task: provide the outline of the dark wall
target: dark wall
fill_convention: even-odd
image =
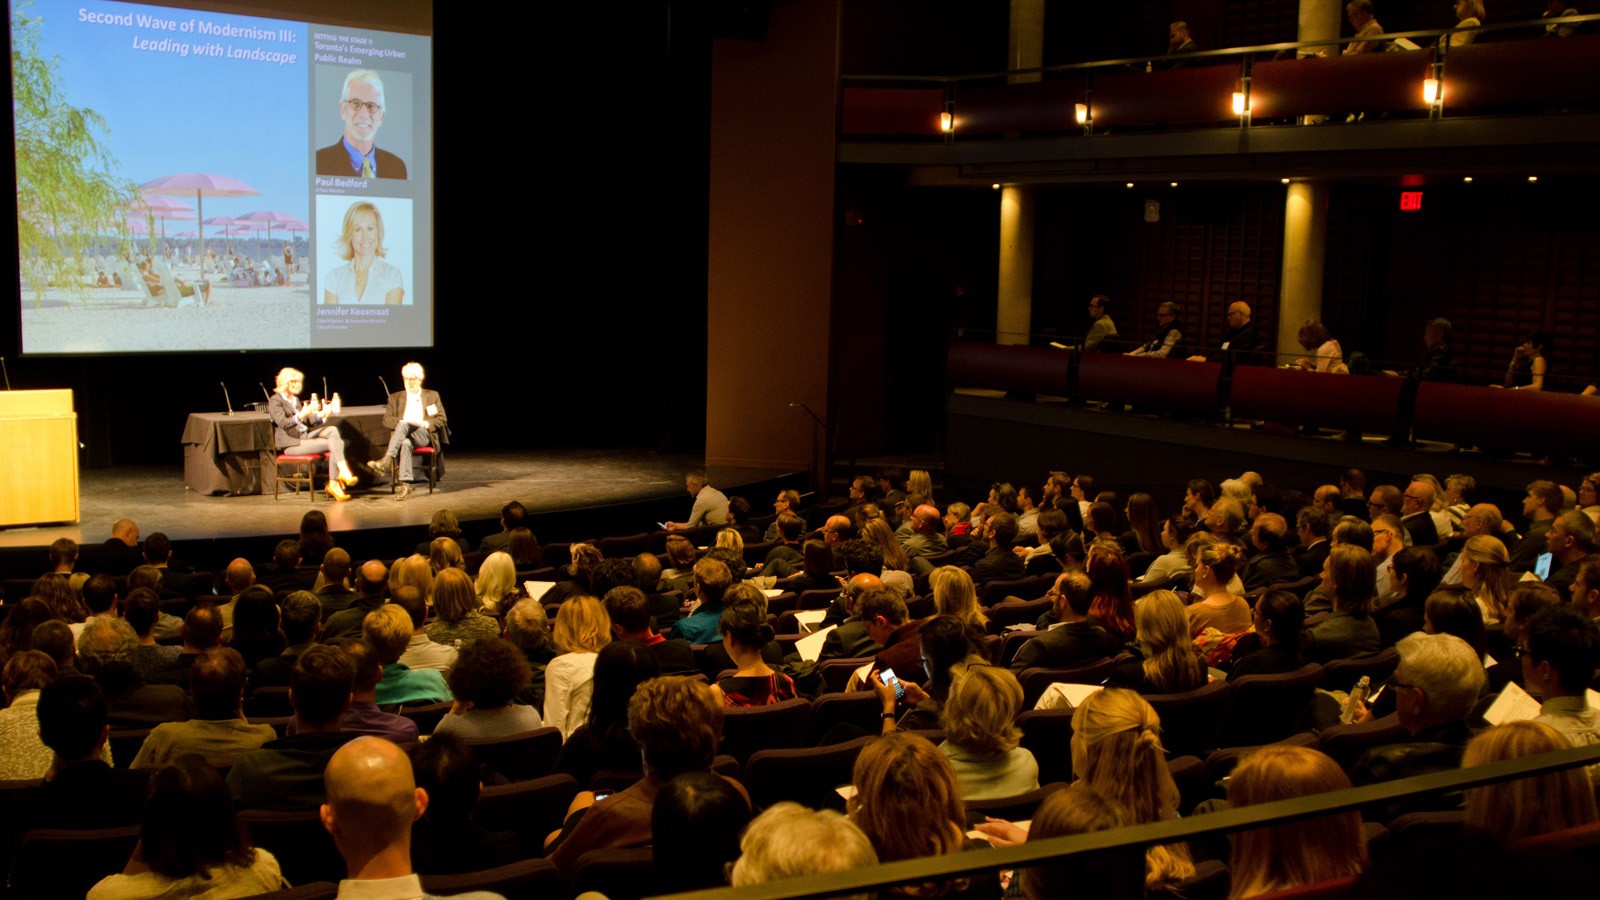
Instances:
[[[307,391],[320,391],[323,376],[351,404],[382,402],[379,373],[399,390],[398,367],[415,358],[427,368],[429,386],[440,390],[451,415],[458,448],[485,449],[615,443],[684,450],[704,446],[703,404],[704,385],[709,25],[699,3],[657,1],[631,15],[600,18],[590,5],[540,5],[537,34],[522,34],[526,48],[509,52],[484,45],[496,22],[480,5],[439,3],[435,11],[436,297],[435,347],[426,350],[210,353],[20,359],[16,315],[0,315],[0,347],[16,388],[71,387],[76,395],[85,465],[176,464],[186,412],[223,408],[220,381],[227,381],[235,405],[263,398],[256,386],[287,364],[307,372]],[[510,178],[483,172],[483,155],[510,152],[523,171]],[[2,241],[16,246],[13,220],[6,218]]]

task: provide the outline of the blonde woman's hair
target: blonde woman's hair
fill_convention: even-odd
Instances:
[[[693,566],[697,558],[697,551],[692,542],[680,535],[671,535],[666,540],[664,552],[672,568],[682,571]]]
[[[941,722],[950,743],[973,754],[986,756],[1010,752],[1019,745],[1022,734],[1014,722],[1023,702],[1023,691],[1017,678],[1007,669],[991,665],[966,665],[954,674],[948,697],[941,711]]]
[[[716,535],[715,547],[730,549],[739,554],[744,554],[744,541],[739,531],[733,528],[725,528],[718,531]]]
[[[1509,592],[1504,581],[1509,563],[1509,555],[1503,541],[1491,535],[1477,535],[1467,540],[1461,552],[1463,557],[1476,564],[1479,583],[1476,595],[1487,606],[1494,617],[1502,621],[1506,618],[1509,605]]]
[[[933,597],[937,615],[950,615],[982,631],[986,631],[988,621],[978,602],[974,584],[969,573],[956,566],[940,566],[929,575],[929,584]]]
[[[562,652],[591,652],[596,653],[610,643],[612,638],[610,618],[601,602],[593,596],[579,595],[570,598],[561,604],[553,626],[553,638],[556,645]]]
[[[1600,821],[1587,767],[1577,767],[1466,790],[1466,825],[1491,833],[1504,843]],[[1462,766],[1466,768],[1572,748],[1567,738],[1547,724],[1531,720],[1510,721],[1483,732],[1466,746]]]
[[[1218,583],[1225,586],[1231,582],[1232,578],[1240,572],[1245,562],[1244,550],[1239,546],[1218,541],[1201,544],[1198,550],[1197,561],[1211,569]]]
[[[1351,811],[1242,831],[1234,834],[1230,869],[1233,877],[1230,898],[1242,898],[1359,874],[1368,862],[1361,814]],[[1351,782],[1333,759],[1313,749],[1298,746],[1268,745],[1247,754],[1233,772],[1227,791],[1229,803],[1235,808],[1296,798],[1351,788]]]
[[[397,561],[390,569],[388,578],[390,597],[398,588],[407,586],[416,588],[423,597],[430,597],[433,591],[434,575],[428,558],[417,554],[413,555]]]
[[[1073,714],[1071,747],[1073,770],[1082,783],[1125,806],[1135,824],[1147,824],[1176,818],[1180,795],[1168,768],[1160,736],[1160,722],[1155,710],[1136,692],[1124,689],[1108,688],[1089,695]],[[1146,888],[1174,884],[1194,874],[1194,867],[1186,844],[1151,846],[1146,853]]]
[[[906,492],[908,496],[918,498],[923,502],[933,505],[933,489],[930,471],[917,469],[909,473]]]
[[[845,816],[834,810],[811,810],[795,802],[785,801],[775,804],[751,821],[740,839],[741,853],[730,874],[730,884],[736,888],[790,878],[846,871],[878,864],[878,857],[868,837]]]
[[[461,569],[452,567],[441,570],[434,578],[430,597],[436,612],[442,621],[453,624],[467,617],[473,610],[477,602],[476,593],[471,578]]]
[[[501,602],[507,593],[514,589],[516,582],[515,566],[509,554],[503,551],[495,551],[488,556],[481,565],[475,586],[477,597],[481,606],[492,615],[498,615]]]
[[[964,847],[966,815],[955,772],[948,758],[923,736],[895,731],[867,744],[858,755],[851,780],[858,793],[848,801],[849,817],[868,837],[883,862],[959,853]]]
[[[303,380],[303,374],[300,370],[290,367],[285,367],[278,372],[275,381],[275,392],[282,393],[290,381],[299,380]]]
[[[405,651],[413,634],[413,624],[409,614],[397,604],[390,603],[379,607],[366,615],[363,619],[361,627],[362,635],[374,648],[378,662],[384,665],[394,664]]]
[[[352,240],[357,224],[358,217],[363,214],[369,214],[373,217],[376,228],[376,240],[375,257],[386,257],[386,249],[383,244],[385,232],[382,216],[375,205],[367,201],[358,201],[350,205],[346,210],[339,235],[335,238],[334,247],[339,258],[347,261],[352,260],[355,254],[352,244]]]
[[[1178,693],[1199,687],[1206,682],[1206,670],[1193,644],[1185,606],[1173,591],[1159,590],[1143,596],[1135,606],[1134,614],[1136,638],[1146,657],[1142,664],[1146,684],[1152,693]]]

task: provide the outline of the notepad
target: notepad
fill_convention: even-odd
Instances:
[[[530,581],[524,581],[524,589],[527,593],[529,597],[537,601],[541,599],[549,590],[555,586],[556,582],[552,581]]]
[[[1484,719],[1494,726],[1509,721],[1527,720],[1537,718],[1541,713],[1539,701],[1514,682],[1509,682],[1484,715]],[[1591,689],[1586,692],[1586,698],[1590,708],[1600,710],[1600,694]]]
[[[816,630],[826,616],[827,610],[808,610],[795,612],[795,618],[800,627],[802,634],[809,634]]]

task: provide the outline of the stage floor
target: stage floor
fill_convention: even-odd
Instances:
[[[144,535],[160,530],[176,541],[296,533],[301,516],[312,507],[325,513],[334,532],[427,524],[436,510],[449,508],[462,520],[497,519],[503,503],[515,498],[537,515],[641,501],[681,498],[679,520],[686,518],[693,502],[683,486],[683,474],[703,465],[703,458],[691,455],[656,454],[632,448],[493,453],[450,452],[444,478],[430,497],[425,483],[405,502],[393,500],[387,485],[365,490],[355,489],[352,500],[340,504],[321,494],[314,506],[301,494],[234,496],[199,495],[184,486],[182,466],[91,469],[80,474],[80,523],[69,525],[0,529],[0,548],[43,546],[62,536],[85,545],[108,539],[112,523],[123,516],[134,519]],[[732,495],[738,486],[794,474],[789,470],[712,466],[708,471],[712,484]],[[756,514],[770,511],[770,497],[748,497]]]

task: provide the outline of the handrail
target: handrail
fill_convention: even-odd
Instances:
[[[749,887],[702,890],[670,895],[671,900],[777,900],[845,895],[901,884],[933,882],[956,876],[1024,866],[1067,855],[1100,851],[1134,850],[1215,833],[1224,833],[1360,809],[1364,807],[1502,782],[1600,762],[1600,745],[1591,745],[1464,769],[1428,774],[1384,783],[1127,828],[1033,841],[1012,847],[987,849],[890,863],[838,873],[785,880]]]
[[[1557,18],[1545,18],[1464,28],[1435,29],[1385,33],[1372,37],[1360,38],[1352,36],[1312,41],[1286,42],[1191,52],[1179,55],[1163,54],[1042,66],[960,75],[882,75],[876,74],[840,75],[841,82],[923,82],[933,84],[958,84],[962,82],[998,79],[1021,75],[1090,70],[1115,67],[1132,67],[1147,64],[1281,52],[1285,50],[1347,45],[1351,43],[1380,41],[1391,42],[1398,39],[1433,38],[1465,32],[1476,34],[1521,31],[1553,24],[1581,24],[1600,21],[1600,13]]]

